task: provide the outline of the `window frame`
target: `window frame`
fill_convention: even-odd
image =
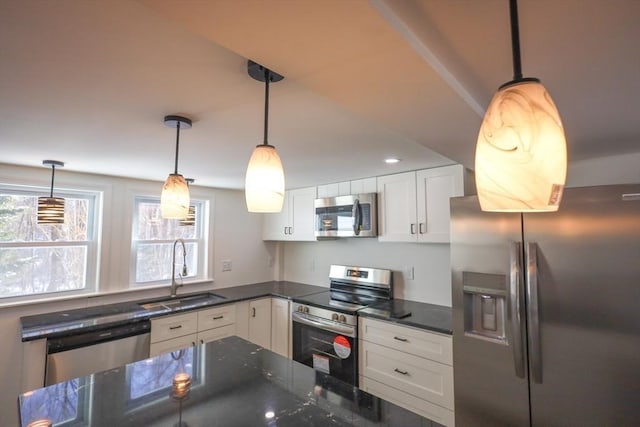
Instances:
[[[146,194],[135,194],[133,197],[132,208],[132,221],[130,231],[131,233],[130,246],[129,279],[129,289],[143,289],[158,286],[164,286],[171,283],[171,278],[166,279],[141,282],[137,282],[137,253],[139,245],[144,244],[173,244],[176,239],[136,239],[137,233],[139,204],[144,203],[149,203],[160,204],[160,196],[153,196]],[[185,244],[195,243],[197,247],[197,256],[195,260],[197,273],[195,276],[186,278],[182,283],[191,283],[204,281],[208,280],[208,265],[207,261],[210,236],[208,232],[209,226],[209,200],[191,197],[190,204],[196,206],[195,237],[190,239],[183,239]],[[166,262],[170,263],[171,259]]]
[[[86,262],[84,268],[84,289],[60,290],[0,297],[0,306],[16,302],[50,300],[52,296],[64,298],[95,293],[99,288],[101,232],[102,228],[102,220],[103,192],[94,190],[77,188],[55,188],[55,197],[83,199],[88,201],[87,216],[87,240],[61,241],[22,241],[10,242],[0,241],[0,248],[37,248],[86,246]],[[35,197],[48,196],[50,188],[36,185],[23,185],[0,182],[0,194],[5,194]]]

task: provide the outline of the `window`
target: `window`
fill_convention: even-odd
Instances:
[[[21,297],[63,292],[77,293],[95,289],[97,261],[98,257],[96,207],[99,197],[98,193],[65,192],[57,191],[56,196],[65,197],[65,223],[56,225],[37,224],[37,197],[47,195],[45,189],[13,186],[0,186],[0,298]]]
[[[180,220],[170,220],[162,218],[160,212],[160,198],[136,197],[135,204],[132,237],[132,283],[139,286],[162,283],[171,279],[173,250],[175,245],[175,273],[178,280],[182,278],[204,279],[206,274],[205,262],[206,256],[205,222],[207,205],[205,201],[190,200],[195,209],[195,221],[193,225],[182,225]],[[176,243],[176,239],[183,239],[186,249],[186,275],[182,275],[183,255],[182,245]]]

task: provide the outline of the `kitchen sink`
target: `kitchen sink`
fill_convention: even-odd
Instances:
[[[174,311],[209,305],[225,300],[226,298],[210,292],[205,293],[173,297],[169,297],[144,303],[140,303],[139,305],[146,310],[155,310],[162,309]]]

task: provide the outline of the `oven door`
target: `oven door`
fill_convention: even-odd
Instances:
[[[295,311],[292,315],[293,333],[292,339],[293,347],[293,360],[335,377],[347,383],[357,386],[357,350],[356,327],[327,320]]]

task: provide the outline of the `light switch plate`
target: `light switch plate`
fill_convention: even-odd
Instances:
[[[222,260],[222,270],[223,272],[228,271],[232,271],[232,261],[230,260]]]

